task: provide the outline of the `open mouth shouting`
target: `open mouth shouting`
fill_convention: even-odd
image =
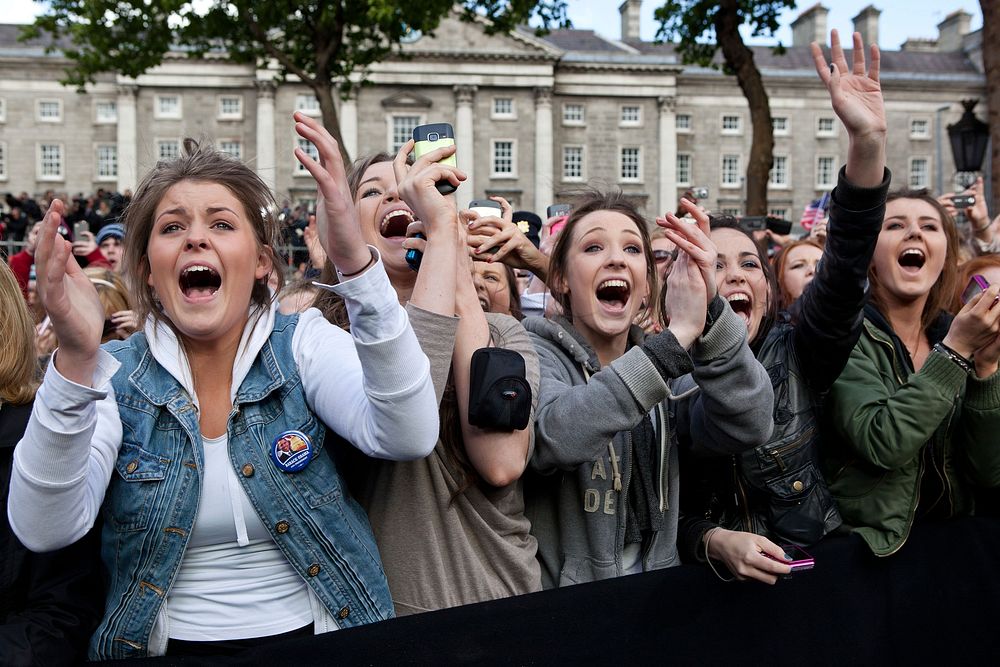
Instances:
[[[406,237],[406,232],[409,224],[415,221],[413,214],[407,208],[396,208],[386,213],[380,222],[379,231],[382,237],[397,240],[400,242]]]
[[[628,304],[631,293],[631,287],[627,281],[623,279],[608,279],[603,281],[597,286],[596,295],[598,301],[604,309],[612,313],[620,313],[624,312]]]
[[[919,273],[926,262],[926,256],[923,250],[916,248],[907,248],[898,256],[897,261],[904,274],[913,275]]]
[[[179,279],[179,288],[187,301],[198,303],[211,300],[222,286],[222,277],[215,268],[205,264],[192,264],[182,270]]]
[[[742,292],[735,292],[725,297],[733,311],[744,320],[749,328],[753,306],[752,298],[749,294]]]

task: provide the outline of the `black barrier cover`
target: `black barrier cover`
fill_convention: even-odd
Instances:
[[[165,658],[108,664],[211,665],[390,665],[409,664],[536,665],[637,663],[718,665],[749,664],[783,667],[798,665],[993,664],[1000,652],[1000,519],[969,518],[916,526],[903,548],[892,557],[877,560],[857,536],[831,537],[811,550],[817,566],[771,586],[755,583],[722,583],[706,568],[689,566],[413,616],[310,638],[274,643],[233,658],[205,661]]]

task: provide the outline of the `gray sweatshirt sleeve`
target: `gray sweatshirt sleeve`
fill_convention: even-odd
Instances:
[[[746,325],[726,303],[721,315],[707,332],[697,340],[692,350],[694,369],[692,375],[675,385],[675,394],[692,388],[695,383],[700,390],[688,399],[680,400],[676,410],[678,435],[690,442],[693,449],[724,454],[736,453],[765,443],[773,431],[773,389],[767,372],[754,356],[747,343]]]
[[[536,440],[531,465],[535,470],[571,469],[598,456],[618,432],[632,429],[651,408],[667,396],[667,385],[651,358],[641,347],[635,347],[603,369],[593,374],[588,383],[584,381],[582,370],[551,344],[535,338],[541,369],[540,393],[536,418]]]

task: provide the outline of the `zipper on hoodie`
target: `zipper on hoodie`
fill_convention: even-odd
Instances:
[[[658,403],[656,407],[660,429],[660,454],[659,479],[660,483],[659,488],[659,508],[661,513],[669,510],[668,489],[667,490],[668,478],[668,459],[667,455],[669,436],[667,429],[667,419],[662,403]]]

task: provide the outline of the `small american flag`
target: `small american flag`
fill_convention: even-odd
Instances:
[[[814,200],[807,205],[800,220],[800,225],[807,231],[811,230],[814,224],[820,221],[825,217],[830,201],[830,193],[826,192],[821,198]]]

